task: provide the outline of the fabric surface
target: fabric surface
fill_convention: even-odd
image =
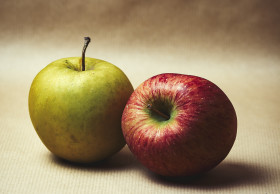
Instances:
[[[0,2],[0,122],[0,193],[161,193],[280,193],[280,108],[280,24],[280,5],[279,1],[244,0],[240,1],[184,1],[180,0],[146,1],[125,0],[117,1],[83,1],[65,0],[59,1],[12,0]],[[204,175],[194,180],[179,179],[171,180],[159,177],[150,172],[137,161],[127,147],[112,157],[98,165],[76,165],[57,159],[43,146],[32,125],[28,111],[28,93],[32,81],[40,70],[53,61],[61,58],[81,55],[84,35],[92,37],[92,42],[89,46],[86,55],[111,62],[123,70],[135,88],[148,78],[159,73],[172,72],[201,76],[217,84],[227,95],[236,109],[238,120],[238,132],[236,141],[227,158],[218,166]]]

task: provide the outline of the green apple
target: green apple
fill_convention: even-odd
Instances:
[[[51,63],[38,73],[32,83],[29,94],[29,112],[32,123],[38,135],[47,148],[55,155],[64,159],[75,162],[84,163],[95,162],[107,158],[120,150],[126,144],[121,129],[121,119],[124,108],[128,99],[133,92],[133,88],[127,76],[117,67],[112,64],[102,60],[85,57],[85,51],[90,39],[86,36],[82,57],[73,57],[60,59]]]

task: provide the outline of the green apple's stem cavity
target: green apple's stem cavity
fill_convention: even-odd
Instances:
[[[81,70],[84,71],[85,71],[85,54],[87,47],[91,40],[90,37],[84,37],[84,46],[82,52],[82,63],[81,67],[82,65]]]
[[[149,109],[155,113],[162,117],[166,120],[169,120],[170,118],[170,116],[162,112],[155,108],[150,104],[148,104],[147,107]]]

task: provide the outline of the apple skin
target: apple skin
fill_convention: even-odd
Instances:
[[[233,105],[223,91],[213,83],[205,79],[195,76],[179,74],[166,73],[152,77],[141,84],[133,93],[129,99],[123,113],[122,120],[122,130],[128,146],[132,152],[141,163],[156,174],[167,176],[191,176],[203,173],[215,167],[227,156],[233,145],[236,137],[237,129],[237,117]],[[157,110],[170,116],[170,119],[165,119],[149,108],[150,105]]]
[[[86,68],[85,71],[79,71],[81,57],[70,57],[61,59],[53,62],[40,71],[33,81],[29,93],[29,111],[31,120],[38,135],[47,148],[55,155],[64,159],[74,162],[84,163],[95,162],[107,158],[120,150],[126,144],[121,129],[121,116],[126,103],[133,90],[132,86],[126,75],[117,67],[105,61],[87,57],[85,59]]]

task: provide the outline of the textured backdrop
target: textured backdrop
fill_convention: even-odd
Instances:
[[[171,193],[280,193],[280,141],[280,91],[280,2],[271,0],[264,1],[256,0],[219,1],[161,0],[148,1],[124,0],[93,1],[55,0],[44,1],[36,0],[0,0],[0,155],[0,193]],[[140,165],[126,147],[120,152],[98,166],[78,166],[61,161],[48,152],[37,136],[29,117],[27,103],[30,84],[37,73],[50,62],[63,57],[80,56],[84,36],[89,36],[93,39],[87,51],[87,56],[103,59],[120,67],[127,75],[135,88],[143,81],[156,74],[167,72],[190,74],[204,77],[217,84],[230,98],[236,110],[238,118],[238,133],[236,141],[229,155],[218,167],[196,180],[167,180],[157,177]]]

